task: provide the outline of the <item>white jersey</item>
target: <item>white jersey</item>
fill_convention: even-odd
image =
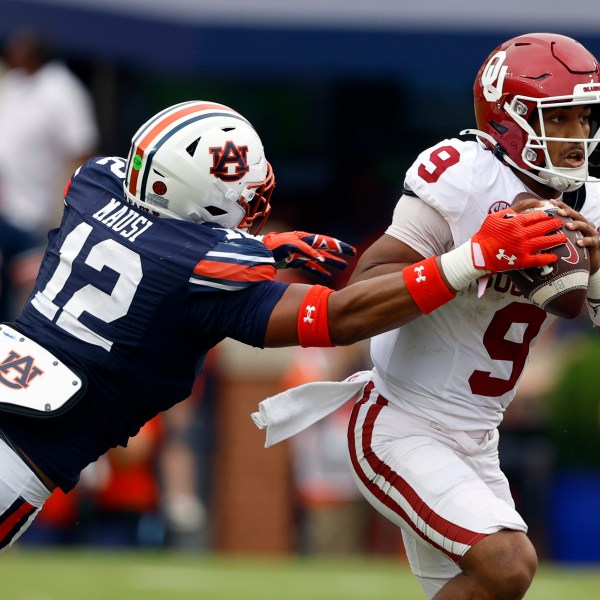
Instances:
[[[458,293],[455,299],[427,315],[423,315],[402,327],[372,338],[371,353],[375,368],[375,384],[380,394],[405,411],[430,419],[452,429],[473,432],[493,429],[501,422],[503,413],[514,396],[532,347],[540,334],[554,318],[525,299],[517,290],[505,272],[492,277],[483,297],[478,299],[476,283]],[[437,255],[463,243],[477,231],[488,214],[508,207],[517,195],[528,190],[513,172],[477,141],[445,140],[420,154],[407,173],[406,184],[419,198],[403,196],[397,205],[392,226],[386,232],[407,244],[425,257]],[[580,213],[598,227],[600,223],[600,184],[586,184],[587,199]]]

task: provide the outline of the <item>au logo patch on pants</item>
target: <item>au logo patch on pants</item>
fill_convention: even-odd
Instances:
[[[43,373],[40,368],[35,365],[34,359],[30,356],[23,356],[12,350],[11,350],[5,359],[0,362],[0,383],[5,385],[14,389],[22,389],[28,387],[31,380],[38,375]]]
[[[69,409],[85,392],[85,381],[84,377],[65,365],[50,352],[18,331],[6,324],[0,324],[0,410],[31,416],[55,416]]]

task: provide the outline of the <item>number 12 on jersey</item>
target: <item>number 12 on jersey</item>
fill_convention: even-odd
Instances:
[[[93,230],[92,226],[86,223],[81,223],[67,235],[60,249],[60,262],[44,289],[36,293],[31,304],[47,318],[52,321],[56,318],[55,324],[82,341],[96,345],[110,352],[113,342],[82,323],[78,318],[85,312],[91,314],[105,323],[109,323],[126,315],[132,302],[143,275],[140,257],[138,253],[109,238],[98,243],[92,247],[84,260],[85,264],[99,272],[106,266],[116,272],[118,276],[111,293],[106,293],[89,283],[74,291],[62,307],[55,302],[58,295],[65,287],[71,275],[74,261],[79,257],[86,241]]]

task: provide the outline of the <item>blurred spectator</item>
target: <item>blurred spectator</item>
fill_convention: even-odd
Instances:
[[[200,471],[205,465],[198,464],[203,460],[208,460],[208,456],[198,456],[196,445],[193,439],[198,418],[198,410],[204,396],[206,377],[210,377],[211,367],[207,364],[206,371],[196,382],[192,395],[185,400],[175,405],[164,413],[165,431],[165,438],[160,460],[160,474],[162,501],[166,530],[166,544],[171,547],[200,549],[207,541],[204,537],[206,523],[206,511],[200,495],[199,482]]]
[[[501,466],[510,483],[511,492],[517,509],[528,524],[528,534],[540,558],[549,558],[549,538],[552,532],[548,530],[551,488],[556,462],[557,449],[551,435],[552,409],[550,399],[561,380],[568,364],[566,357],[579,356],[581,340],[591,331],[586,314],[578,321],[557,320],[541,334],[535,346],[531,349],[529,362],[519,385],[518,393],[507,408],[500,428],[502,440],[499,446],[499,453]],[[570,397],[567,401],[570,410],[583,423],[588,423],[590,419],[581,419]],[[559,426],[561,430],[568,427],[562,418]],[[586,450],[590,453],[590,444]]]
[[[34,282],[37,275],[42,256],[42,249],[32,235],[9,224],[0,215],[0,322],[6,322],[12,320],[19,312],[26,297],[33,287]]]
[[[103,477],[98,478],[94,495],[90,500],[90,521],[84,542],[92,545],[116,547],[122,546],[135,547],[161,546],[164,542],[164,528],[160,511],[160,490],[157,478],[159,457],[164,436],[163,423],[160,416],[146,423],[135,437],[130,438],[127,447],[119,446],[111,449],[106,455],[108,470]]]
[[[0,213],[11,223],[44,239],[48,230],[57,225],[62,209],[62,188],[73,171],[95,152],[99,137],[93,103],[88,91],[80,80],[61,62],[55,59],[50,42],[37,32],[29,29],[16,32],[7,41],[4,54],[7,69],[0,86]]]
[[[57,488],[51,495],[34,523],[19,540],[19,545],[32,546],[65,545],[72,545],[80,543],[82,534],[81,523],[80,485],[66,494]]]
[[[308,554],[350,555],[365,553],[367,541],[366,530],[371,509],[358,490],[349,470],[346,440],[348,423],[353,402],[349,402],[335,412],[290,439],[293,477],[300,513],[299,550]],[[294,360],[282,379],[282,389],[288,389],[311,381],[340,380],[364,367],[366,359],[366,345],[356,344],[348,347],[297,349],[294,353]]]
[[[127,447],[115,447],[85,469],[77,486],[66,494],[57,488],[44,505],[36,521],[19,540],[19,544],[36,546],[55,545],[88,545],[106,547],[158,547],[163,545],[165,540],[165,529],[160,506],[160,489],[158,477],[158,462],[164,437],[164,431],[161,417],[156,417],[145,425],[135,437],[130,438]]]
[[[289,444],[294,490],[299,512],[297,542],[299,551],[306,554],[339,555],[361,554],[367,550],[367,530],[371,509],[356,486],[349,467],[346,438],[348,423],[353,402],[350,401],[338,410],[288,440]],[[281,390],[288,389],[313,381],[337,381],[369,366],[368,343],[358,343],[353,345],[330,348],[290,348],[291,360],[281,379]],[[287,282],[301,282],[314,283],[312,275],[299,269],[277,270],[277,280]],[[335,289],[343,288],[348,276],[346,271],[335,272],[327,285]],[[289,224],[271,219],[270,224],[273,231],[286,231],[290,229]]]

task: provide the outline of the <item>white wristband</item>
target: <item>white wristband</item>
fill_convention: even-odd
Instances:
[[[454,249],[440,256],[441,265],[444,275],[453,289],[457,291],[466,288],[469,284],[490,273],[490,271],[476,268],[473,264],[471,249],[471,239]]]
[[[589,298],[596,300],[600,299],[600,269],[595,272],[595,273],[590,275],[588,283],[587,296]]]

